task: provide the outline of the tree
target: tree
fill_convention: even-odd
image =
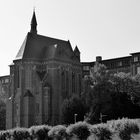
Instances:
[[[110,108],[111,99],[112,83],[111,84],[109,77],[110,79],[110,74],[109,72],[103,64],[96,63],[94,67],[91,70],[90,75],[90,79],[92,84],[90,86],[90,92],[89,90],[87,97],[86,95],[89,105],[88,103],[89,111],[90,109],[88,116],[90,124],[91,123],[96,123],[100,121],[100,114],[107,114],[107,113]]]
[[[105,120],[108,119],[115,119],[119,117],[140,117],[140,113],[138,113],[140,108],[137,104],[134,103],[134,99],[138,98],[138,94],[136,91],[136,86],[138,86],[140,81],[140,76],[136,78],[127,73],[119,72],[121,73],[110,73],[103,64],[96,63],[94,67],[91,69],[90,78],[87,79],[91,82],[88,82],[90,89],[87,93],[84,93],[88,95],[84,96],[88,99],[85,99],[88,104],[89,110],[88,119],[90,123],[98,123],[100,120],[100,114],[107,115]]]
[[[6,126],[6,106],[5,102],[4,102],[0,100],[0,130],[5,130]]]
[[[132,118],[139,118],[140,116],[140,111],[139,113],[140,108],[137,104],[133,103],[130,97],[130,95],[128,95],[125,91],[124,93],[120,92],[115,92],[111,94],[113,95],[112,96],[111,109],[109,114],[110,114],[108,119],[116,119],[125,117]]]
[[[63,123],[68,124],[74,123],[75,120],[74,119],[75,114],[77,114],[76,119],[76,121],[82,121],[84,120],[84,116],[86,112],[86,108],[81,98],[77,96],[73,95],[75,96],[73,96],[69,99],[65,99],[62,105],[62,111]]]
[[[99,83],[101,83],[105,81],[109,81],[108,80],[110,76],[110,72],[107,70],[106,66],[97,62],[96,63],[93,68],[92,67],[90,71],[90,75],[92,82],[92,84],[95,85]]]
[[[114,87],[114,91],[116,92],[120,92],[124,93],[124,92],[132,96],[133,95],[136,93],[136,89],[135,87],[138,83],[135,77],[131,76],[130,73],[129,73],[119,72],[121,73],[116,73],[111,77],[111,81]]]

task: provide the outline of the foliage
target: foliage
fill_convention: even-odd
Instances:
[[[77,136],[78,139],[84,140],[91,136],[91,138],[96,138],[99,140],[110,140],[115,136],[121,137],[119,138],[122,140],[128,140],[132,139],[131,135],[140,133],[138,125],[139,125],[139,121],[135,119],[121,119],[117,120],[108,121],[106,124],[104,123],[93,125],[91,125],[85,122],[78,122],[74,124],[68,125],[70,126],[58,125],[53,127],[46,125],[37,126],[33,126],[30,128],[16,128],[8,130],[2,131],[0,131],[0,140],[7,140],[7,139],[11,140],[15,140],[34,139],[43,140],[57,137],[57,139],[62,140],[60,139],[67,138],[67,136]]]
[[[116,73],[111,77],[111,81],[114,87],[114,92],[128,93],[126,94],[130,95],[134,95],[136,91],[135,92],[135,87],[137,84],[136,78],[135,78],[128,73],[120,72],[121,73]]]
[[[0,140],[6,140],[7,137],[8,139],[9,133],[5,131],[1,131],[0,134]]]
[[[109,72],[103,64],[96,63],[92,69],[91,67],[90,77],[89,77],[83,80],[86,84],[86,88],[82,96],[88,108],[88,114],[86,119],[89,123],[96,124],[94,123],[99,123],[101,119],[100,116],[101,113],[106,116],[102,119],[104,123],[107,120],[121,118],[123,117],[136,118],[140,117],[140,112],[137,110],[140,110],[140,106],[138,106],[138,102],[140,101],[139,91],[140,85],[139,87],[140,80],[140,76],[138,76],[138,75],[134,77],[132,76],[128,73],[121,72],[117,73],[113,73]]]
[[[89,123],[99,123],[100,121],[100,113],[105,114],[107,114],[109,109],[110,109],[111,105],[111,99],[112,87],[113,89],[112,84],[109,79],[110,78],[110,74],[109,71],[107,71],[105,66],[102,64],[96,63],[94,67],[91,70],[90,74],[90,78],[87,79],[92,82],[88,82],[91,86],[89,91],[82,96],[87,98],[84,98],[86,103],[87,103],[88,108],[89,112],[87,116],[88,119],[87,119]]]
[[[75,96],[73,96],[69,99],[65,99],[62,105],[62,111],[63,121],[65,124],[69,124],[74,123],[74,115],[77,114],[76,119],[76,121],[83,121],[85,113],[86,113],[86,108],[81,98],[77,96],[73,95]]]
[[[107,124],[105,124],[101,123],[103,124],[94,125],[91,129],[92,134],[96,136],[99,140],[111,140],[112,138],[113,133],[112,132],[109,128]]]
[[[48,132],[50,131],[51,127],[51,126],[46,125],[42,125],[40,126],[32,126],[29,131],[30,131],[30,135],[34,138],[36,138],[36,137],[40,140],[46,140],[44,139],[48,138]]]
[[[30,134],[27,128],[20,128],[18,127],[10,131],[11,136],[13,136],[13,139],[16,140],[23,140],[29,138],[30,138]]]
[[[90,127],[91,127],[88,123],[84,122],[80,122],[73,124],[68,127],[67,130],[68,135],[72,136],[75,135],[79,138],[82,139],[87,139],[87,138],[90,134]]]
[[[52,127],[50,131],[48,132],[48,136],[51,137],[58,137],[56,138],[61,140],[63,137],[66,137],[66,127],[62,125],[59,125]]]
[[[5,130],[6,124],[6,105],[4,101],[0,100],[0,130]]]
[[[111,111],[113,113],[110,113],[110,117],[113,119],[124,118],[122,117],[135,118],[139,118],[140,116],[140,111],[139,113],[140,107],[140,106],[139,106],[132,101],[130,95],[129,95],[126,93],[112,93]]]
[[[110,75],[110,74],[105,65],[98,63],[96,63],[93,68],[91,68],[90,72],[90,76],[92,80],[93,84],[94,85],[95,85],[102,82],[107,81]]]
[[[121,139],[122,140],[130,140],[132,139],[131,135],[134,134],[138,134],[139,132],[138,122],[136,120],[128,119],[124,119],[124,118],[120,120],[112,121],[110,122],[110,126],[114,131],[114,132],[118,133],[118,134]]]

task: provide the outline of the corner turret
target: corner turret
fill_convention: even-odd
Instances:
[[[75,55],[78,59],[80,62],[80,52],[77,46],[76,46],[74,50],[74,53]]]

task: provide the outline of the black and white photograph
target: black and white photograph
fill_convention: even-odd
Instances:
[[[140,140],[140,0],[2,0],[0,2],[0,140],[133,140]]]

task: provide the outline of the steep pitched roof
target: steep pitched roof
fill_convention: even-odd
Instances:
[[[76,52],[80,53],[80,52],[77,46],[76,46],[74,50],[74,52]]]
[[[68,60],[72,59],[74,55],[70,42],[68,41],[61,40],[48,37],[42,36],[43,35],[33,34],[29,32],[26,37],[17,55],[15,60],[22,59],[40,60],[45,60],[55,58],[63,60]]]

